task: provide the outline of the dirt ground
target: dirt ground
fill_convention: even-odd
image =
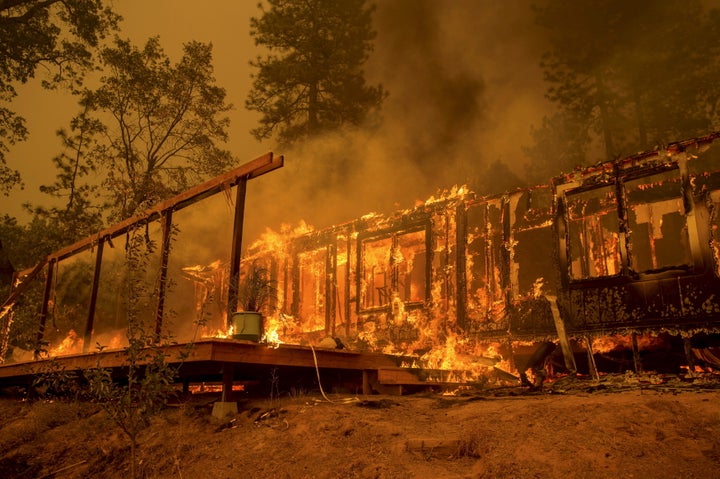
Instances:
[[[210,414],[213,397],[203,396],[166,408],[140,436],[138,453],[140,478],[443,478],[720,478],[720,392],[717,382],[673,385],[667,382],[642,382],[623,376],[597,384],[590,381],[554,384],[534,393],[522,388],[459,391],[453,396],[431,393],[396,396],[337,396],[308,395],[270,399],[240,399],[238,413],[219,420]],[[24,401],[20,398],[0,397],[0,476],[4,478],[129,478],[129,441],[98,405],[75,402]]]

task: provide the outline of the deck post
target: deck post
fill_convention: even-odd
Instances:
[[[158,292],[158,296],[156,308],[155,341],[160,342],[162,330],[168,270],[168,266],[172,235],[172,218],[173,210],[170,208],[162,212],[162,238],[161,261],[159,273]]]
[[[229,272],[228,298],[226,327],[229,328],[232,315],[237,309],[238,301],[238,290],[239,284],[240,264],[242,252],[242,243],[244,220],[245,203],[247,183],[247,178],[240,178],[237,184],[234,219]]]
[[[235,369],[235,365],[233,363],[225,362],[222,365],[222,391],[220,401],[214,402],[213,407],[212,416],[221,419],[229,415],[233,415],[237,414],[238,410],[236,401],[233,401],[233,382]]]
[[[89,304],[85,330],[83,338],[83,352],[86,353],[89,351],[94,327],[94,320],[97,302],[98,292],[101,270],[105,239],[100,237],[96,251],[96,259],[91,290],[90,302]]]

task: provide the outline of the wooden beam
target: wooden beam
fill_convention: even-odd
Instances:
[[[553,296],[545,296],[548,301],[549,301],[554,322],[563,354],[565,365],[569,372],[574,375],[577,371],[577,368],[572,350],[570,346],[568,337],[566,331],[564,322],[559,312],[559,309],[557,305],[557,298]]]
[[[54,259],[50,259],[48,266],[48,271],[46,277],[44,293],[41,308],[35,347],[37,353],[44,336],[45,328],[49,305],[49,299],[52,292],[53,286],[54,269],[57,263]]]
[[[592,346],[592,338],[585,336],[585,342],[588,359],[589,369],[590,374],[593,379],[594,380],[599,382],[600,378],[596,363]]]
[[[91,290],[90,302],[88,310],[88,314],[83,341],[83,351],[88,352],[90,345],[92,336],[92,332],[94,328],[94,321],[100,277],[103,253],[105,240],[100,238],[96,252],[96,259]]]
[[[101,238],[109,236],[111,238],[121,235],[132,229],[139,223],[145,223],[155,220],[167,209],[179,210],[204,198],[212,195],[236,185],[241,178],[254,178],[283,166],[284,160],[282,156],[275,158],[272,151],[235,169],[218,176],[200,185],[194,187],[154,206],[154,207],[100,231],[96,234],[86,238],[53,253],[49,256],[59,261],[89,248]]]
[[[19,284],[17,286],[13,285],[13,288],[9,296],[2,304],[0,312],[0,319],[10,310],[6,310],[6,308],[10,308],[44,267],[48,262],[47,258],[30,269],[16,274],[16,278],[23,278],[18,280]]]
[[[160,342],[163,322],[167,275],[168,265],[172,234],[172,209],[168,209],[163,212],[161,260],[159,275],[158,294],[156,312],[155,337],[155,341]]]
[[[641,360],[640,355],[640,350],[637,338],[637,333],[633,332],[631,334],[631,341],[633,357],[634,371],[638,374],[642,373],[643,369]]]
[[[222,368],[222,377],[223,375],[222,384],[222,392],[220,402],[231,402],[233,399],[233,382],[234,378],[235,366],[233,363],[223,363]]]
[[[233,230],[231,242],[231,254],[229,270],[228,299],[226,321],[226,328],[229,328],[232,316],[238,309],[239,274],[242,251],[242,243],[244,224],[244,218],[246,191],[247,179],[243,178],[238,181],[237,186],[235,204]]]
[[[276,157],[270,152],[264,155],[175,196],[141,213],[76,242],[49,255],[32,268],[18,273],[18,277],[25,277],[0,307],[0,321],[8,315],[16,301],[46,264],[50,264],[41,314],[37,340],[41,341],[44,334],[44,322],[47,315],[50,282],[53,274],[52,266],[59,261],[93,247],[131,230],[139,225],[146,224],[160,217],[167,217],[167,222],[170,222],[171,212],[188,206],[202,199],[228,189],[240,183],[245,184],[248,179],[255,178],[285,165],[283,156]],[[10,319],[7,319],[7,326],[0,333],[0,365],[4,360],[9,334]],[[85,336],[92,327],[95,306],[91,300]],[[166,268],[167,247],[165,242],[170,240],[164,229],[163,244],[163,259]],[[158,300],[157,315],[162,316],[164,297],[162,290]],[[157,322],[156,333],[160,334],[161,318]],[[97,277],[92,287],[96,288]],[[91,296],[96,298],[96,291]],[[165,288],[162,281],[161,288]],[[96,272],[100,268],[96,266]]]

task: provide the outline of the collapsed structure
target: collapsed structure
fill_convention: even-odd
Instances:
[[[597,373],[594,350],[602,337],[626,338],[636,369],[640,367],[640,351],[660,336],[689,354],[680,360],[689,367],[703,359],[706,365],[719,366],[713,354],[691,354],[714,341],[720,325],[720,147],[720,132],[557,176],[547,184],[494,196],[480,196],[461,186],[412,208],[389,215],[373,214],[321,230],[301,226],[263,234],[241,258],[243,180],[278,167],[271,158],[203,191],[202,200],[212,193],[237,188],[238,204],[229,210],[227,232],[213,218],[211,240],[223,244],[221,230],[231,240],[222,251],[207,251],[208,238],[191,244],[195,222],[171,216],[181,202],[175,202],[132,222],[132,228],[144,227],[147,240],[162,245],[150,260],[147,316],[156,319],[157,334],[169,329],[181,342],[197,335],[227,336],[230,315],[237,309],[237,286],[245,270],[259,263],[270,271],[279,293],[265,311],[264,342],[313,345],[328,337],[349,350],[379,351],[418,360],[410,365],[439,369],[499,368],[516,373],[542,362],[559,343],[566,370]],[[20,286],[3,307],[1,344],[3,357],[22,349],[14,335],[9,308],[35,287],[39,305],[36,345],[42,342],[57,346],[75,330],[75,344],[86,353],[93,342],[102,343],[123,327],[122,297],[117,287],[122,277],[122,253],[103,258],[103,246],[129,231],[129,223],[55,255],[38,267],[17,277]],[[173,227],[183,247],[171,249]]]

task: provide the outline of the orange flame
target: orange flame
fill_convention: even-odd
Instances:
[[[82,353],[84,340],[80,337],[77,334],[73,329],[70,329],[66,337],[58,344],[48,349],[47,354],[48,357],[52,357],[65,355]]]

